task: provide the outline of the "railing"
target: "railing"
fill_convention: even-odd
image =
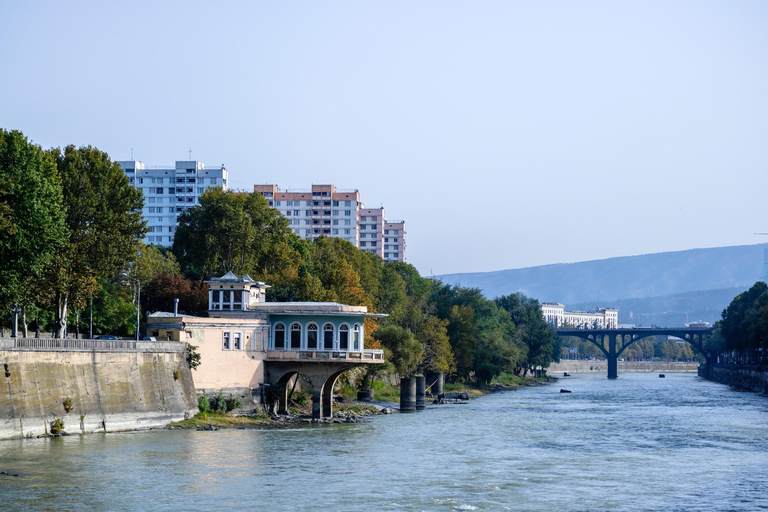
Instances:
[[[268,350],[266,360],[269,361],[314,361],[318,362],[341,361],[359,362],[384,363],[383,350],[371,350],[356,351],[348,351],[301,350]]]
[[[62,351],[66,352],[79,351],[125,351],[148,352],[183,352],[186,348],[186,343],[161,341],[110,340],[43,338],[2,338],[0,342],[0,349],[13,350],[44,351]]]

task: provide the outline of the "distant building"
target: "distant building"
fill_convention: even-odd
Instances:
[[[312,185],[311,190],[301,190],[281,191],[277,185],[266,184],[254,186],[254,192],[259,193],[267,199],[270,205],[276,209],[289,220],[289,224],[293,232],[305,239],[312,240],[324,236],[341,238],[350,242],[360,249],[382,257],[386,261],[405,261],[405,221],[387,222],[383,208],[366,208],[360,199],[359,190],[339,190],[333,185]]]
[[[216,168],[206,169],[203,163],[196,161],[176,161],[174,168],[158,167],[147,168],[141,161],[118,161],[129,179],[131,185],[141,190],[144,196],[143,216],[148,222],[149,231],[144,239],[144,243],[166,246],[172,246],[176,230],[178,214],[197,205],[199,196],[207,189],[219,187],[227,190],[228,172],[223,165]]]
[[[582,312],[565,311],[565,306],[558,303],[541,303],[541,308],[545,321],[557,328],[568,326],[575,328],[586,329],[616,329],[618,326],[618,309],[608,308],[597,308],[594,310]]]

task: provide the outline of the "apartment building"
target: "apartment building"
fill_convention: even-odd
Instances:
[[[359,236],[358,213],[361,207],[359,191],[355,190],[337,190],[334,185],[313,185],[310,191],[281,191],[277,185],[254,185],[254,192],[262,194],[272,207],[276,208],[281,214],[288,218],[291,229],[302,238],[313,240],[321,236],[332,236],[342,238],[359,247]]]
[[[197,205],[199,197],[206,189],[220,187],[227,190],[228,172],[224,166],[206,169],[203,163],[198,161],[175,161],[175,167],[147,167],[141,161],[117,161],[124,170],[131,184],[142,191],[144,198],[143,216],[148,222],[149,231],[144,239],[145,243],[166,246],[172,246],[177,224],[178,215],[184,211]]]
[[[582,329],[616,329],[618,326],[618,309],[608,308],[599,308],[589,311],[565,311],[565,306],[558,303],[543,303],[540,305],[545,321],[557,328],[565,326]]]
[[[254,192],[259,193],[266,198],[270,206],[274,207],[289,220],[290,226],[295,233],[305,239],[313,240],[321,236],[330,236],[345,239],[360,249],[377,255],[388,261],[405,261],[405,225],[404,221],[387,222],[383,208],[367,208],[360,200],[359,190],[339,190],[333,185],[313,185],[310,190],[299,190],[281,191],[277,185],[276,184],[254,185]],[[384,233],[390,230],[394,233],[391,238]]]
[[[405,236],[406,230],[405,221],[398,220],[384,222],[383,257],[385,261],[405,261]]]

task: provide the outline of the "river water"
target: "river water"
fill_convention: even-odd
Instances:
[[[492,394],[463,405],[432,406],[419,414],[380,416],[363,423],[260,430],[159,431],[0,442],[0,470],[21,474],[18,478],[0,476],[1,510],[357,510],[755,510],[768,509],[768,399],[760,395],[734,391],[723,385],[704,381],[691,374],[623,374],[615,381],[587,373],[559,380],[557,384]],[[561,387],[572,390],[572,394],[559,393]]]

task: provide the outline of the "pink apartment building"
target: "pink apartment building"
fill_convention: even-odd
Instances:
[[[386,261],[405,261],[405,223],[401,221],[387,223],[383,208],[368,209],[360,200],[359,190],[339,190],[333,185],[312,185],[311,190],[299,190],[281,191],[277,185],[267,184],[254,186],[254,191],[263,195],[272,206],[288,219],[291,229],[302,238],[313,240],[321,236],[330,236],[345,239],[360,249],[380,256]],[[397,231],[397,236],[384,236],[387,230]]]

